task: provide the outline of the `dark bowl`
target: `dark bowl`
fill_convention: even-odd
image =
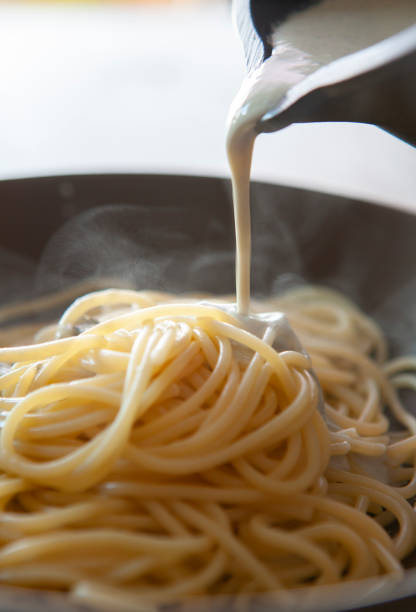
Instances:
[[[117,174],[52,177],[0,181],[0,304],[21,302],[93,277],[126,282],[140,288],[185,292],[191,291],[221,293],[234,293],[234,232],[229,180],[225,179],[178,176]],[[322,284],[342,290],[382,325],[394,354],[414,351],[416,334],[416,215],[383,206],[315,192],[255,182],[252,187],[253,251],[253,291],[260,296],[268,295],[300,281]],[[325,608],[336,611],[366,606],[372,611],[412,610],[416,604],[416,571],[408,568],[404,580],[395,585],[369,582],[337,595]],[[70,611],[82,609],[66,602],[60,595],[5,588],[0,590],[0,612]],[[325,609],[310,603],[309,609]],[[272,609],[266,603],[257,609]],[[409,560],[409,568],[416,564],[415,560]]]

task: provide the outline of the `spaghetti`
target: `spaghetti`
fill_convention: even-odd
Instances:
[[[379,575],[401,576],[401,561],[416,545],[416,518],[408,499],[416,493],[416,421],[400,403],[396,389],[416,386],[416,359],[386,360],[386,345],[376,325],[341,296],[325,290],[305,288],[261,304],[252,303],[254,308],[284,311],[309,354],[324,394],[325,415],[318,410],[319,395],[308,356],[294,351],[279,352],[274,348],[272,327],[260,339],[243,328],[237,318],[215,307],[162,294],[117,289],[92,292],[76,300],[63,314],[58,324],[39,331],[34,344],[0,349],[1,432],[0,445],[0,583],[68,591],[74,599],[91,603],[116,605],[119,610],[139,610],[191,596],[276,592],[312,585],[327,585]],[[400,432],[390,433],[386,406],[403,426]]]

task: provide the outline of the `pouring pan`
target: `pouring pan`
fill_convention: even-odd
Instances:
[[[0,304],[20,304],[91,279],[110,279],[143,289],[224,294],[234,292],[234,237],[230,184],[226,179],[160,175],[123,175],[119,174],[48,177],[0,181]],[[416,350],[416,215],[384,206],[306,190],[254,182],[252,186],[253,252],[253,292],[259,296],[266,296],[301,282],[325,285],[342,291],[379,322],[386,334],[393,355]],[[311,603],[307,609],[349,610],[363,607],[372,612],[415,609],[416,596],[416,559],[408,559],[405,579],[393,585],[375,581],[348,589],[325,606]],[[74,606],[61,594],[0,587],[0,612],[72,612],[87,608]],[[284,609],[258,600],[251,610]],[[31,317],[40,322],[43,315],[35,310]],[[217,609],[216,602],[210,602],[206,609]],[[197,604],[186,609],[200,609]]]

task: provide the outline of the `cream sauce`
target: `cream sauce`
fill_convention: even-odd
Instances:
[[[273,36],[274,46],[272,56],[257,69],[247,76],[230,108],[227,133],[227,152],[231,170],[236,238],[236,280],[237,310],[245,315],[249,312],[250,294],[251,229],[250,218],[250,174],[254,142],[257,135],[256,127],[260,118],[277,106],[291,88],[309,75],[330,62],[375,44],[409,26],[416,21],[416,0],[325,0],[319,4],[294,15],[275,31]]]

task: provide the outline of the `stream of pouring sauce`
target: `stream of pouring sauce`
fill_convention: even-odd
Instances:
[[[250,272],[251,250],[250,195],[250,175],[254,142],[258,133],[257,126],[260,118],[277,106],[289,89],[309,75],[330,62],[379,42],[411,25],[416,20],[416,0],[325,0],[319,4],[292,16],[273,33],[274,50],[271,57],[245,78],[239,91],[230,108],[227,132],[227,153],[231,170],[236,239],[236,291],[238,312],[248,314],[250,307]]]

